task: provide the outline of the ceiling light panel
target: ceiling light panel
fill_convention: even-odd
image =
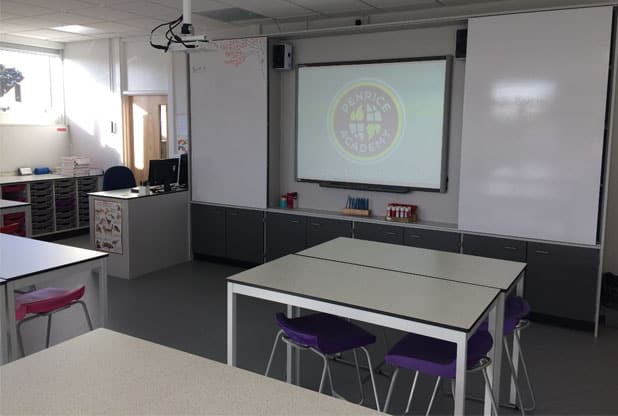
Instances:
[[[119,20],[132,18],[136,18],[140,17],[140,16],[124,11],[113,9],[109,7],[97,6],[89,6],[91,7],[77,9],[72,12],[78,15],[89,17],[96,19],[100,21],[115,21]]]
[[[357,13],[361,13],[376,9],[371,5],[358,0],[340,0],[336,1],[328,0],[290,0],[290,2],[305,8],[316,11],[323,14]]]
[[[316,13],[303,7],[280,0],[225,0],[228,4],[254,12],[268,17],[278,19],[309,16],[316,15]]]

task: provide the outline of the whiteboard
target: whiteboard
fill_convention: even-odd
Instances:
[[[191,128],[191,180],[193,201],[263,208],[267,206],[267,190],[268,136],[267,132],[268,104],[267,59],[267,38],[248,38],[212,42],[214,50],[191,53],[189,61]]]
[[[612,7],[591,8],[475,18],[469,21],[464,100],[459,211],[459,228],[463,230],[530,238],[587,244],[596,244],[612,16]]]

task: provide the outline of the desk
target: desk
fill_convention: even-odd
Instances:
[[[98,329],[12,363],[0,367],[0,414],[21,415],[121,415],[248,415],[263,416],[314,415],[318,416],[341,415],[379,415],[374,411],[334,398],[240,369],[236,369],[214,361],[104,329]]]
[[[8,354],[7,329],[6,296],[6,282],[2,279],[0,279],[0,366],[4,363],[8,362]]]
[[[108,273],[113,276],[129,279],[138,277],[148,273],[191,260],[188,241],[188,194],[186,190],[146,195],[139,195],[127,189],[89,193],[91,247],[109,252]]]
[[[227,354],[228,364],[234,366],[236,362],[236,295],[244,295],[308,309],[453,342],[457,344],[457,354],[455,400],[455,415],[464,414],[465,381],[467,340],[495,306],[500,291],[492,288],[404,273],[297,255],[289,255],[237,274],[228,278],[228,329]],[[288,381],[290,381],[291,356],[288,348]]]
[[[12,223],[17,222],[22,224],[22,231],[25,236],[31,236],[32,231],[31,226],[31,212],[30,203],[26,202],[13,201],[0,199],[0,227],[2,227]],[[11,220],[11,217],[17,215],[22,217],[15,221]]]
[[[490,315],[490,330],[495,341],[494,345],[502,346],[503,338],[503,319],[494,320],[496,316],[504,317],[504,305],[507,294],[516,288],[519,295],[523,295],[523,280],[526,263],[501,260],[419,248],[346,238],[338,238],[299,252],[299,255],[336,261],[388,270],[422,275],[439,279],[455,281],[478,286],[494,288],[500,290],[497,304],[496,315]],[[492,360],[492,367],[490,372],[496,400],[499,404],[500,378],[502,348],[493,348],[490,353]],[[513,344],[513,363],[516,370],[518,367],[518,343]],[[515,386],[511,380],[510,402],[515,404]]]
[[[100,326],[104,326],[107,313],[107,284],[106,259],[108,255],[104,253],[3,234],[0,234],[0,279],[5,281],[5,290],[6,308],[1,310],[2,314],[7,314],[6,318],[11,347],[9,359],[14,359],[19,356],[17,342],[14,295],[15,290],[34,284],[38,285],[47,281],[61,278],[68,275],[89,272],[98,274],[99,290]],[[0,342],[3,346],[2,350],[6,349],[7,341],[4,333],[0,333]]]

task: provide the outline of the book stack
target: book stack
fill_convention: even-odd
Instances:
[[[61,164],[59,174],[67,176],[86,176],[90,174],[90,160],[88,157],[78,156],[69,156],[65,157],[61,157]]]

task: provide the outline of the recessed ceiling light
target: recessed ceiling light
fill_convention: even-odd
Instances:
[[[102,33],[102,31],[98,29],[91,27],[80,25],[67,25],[61,26],[51,28],[54,30],[71,33],[78,34],[95,34]]]

